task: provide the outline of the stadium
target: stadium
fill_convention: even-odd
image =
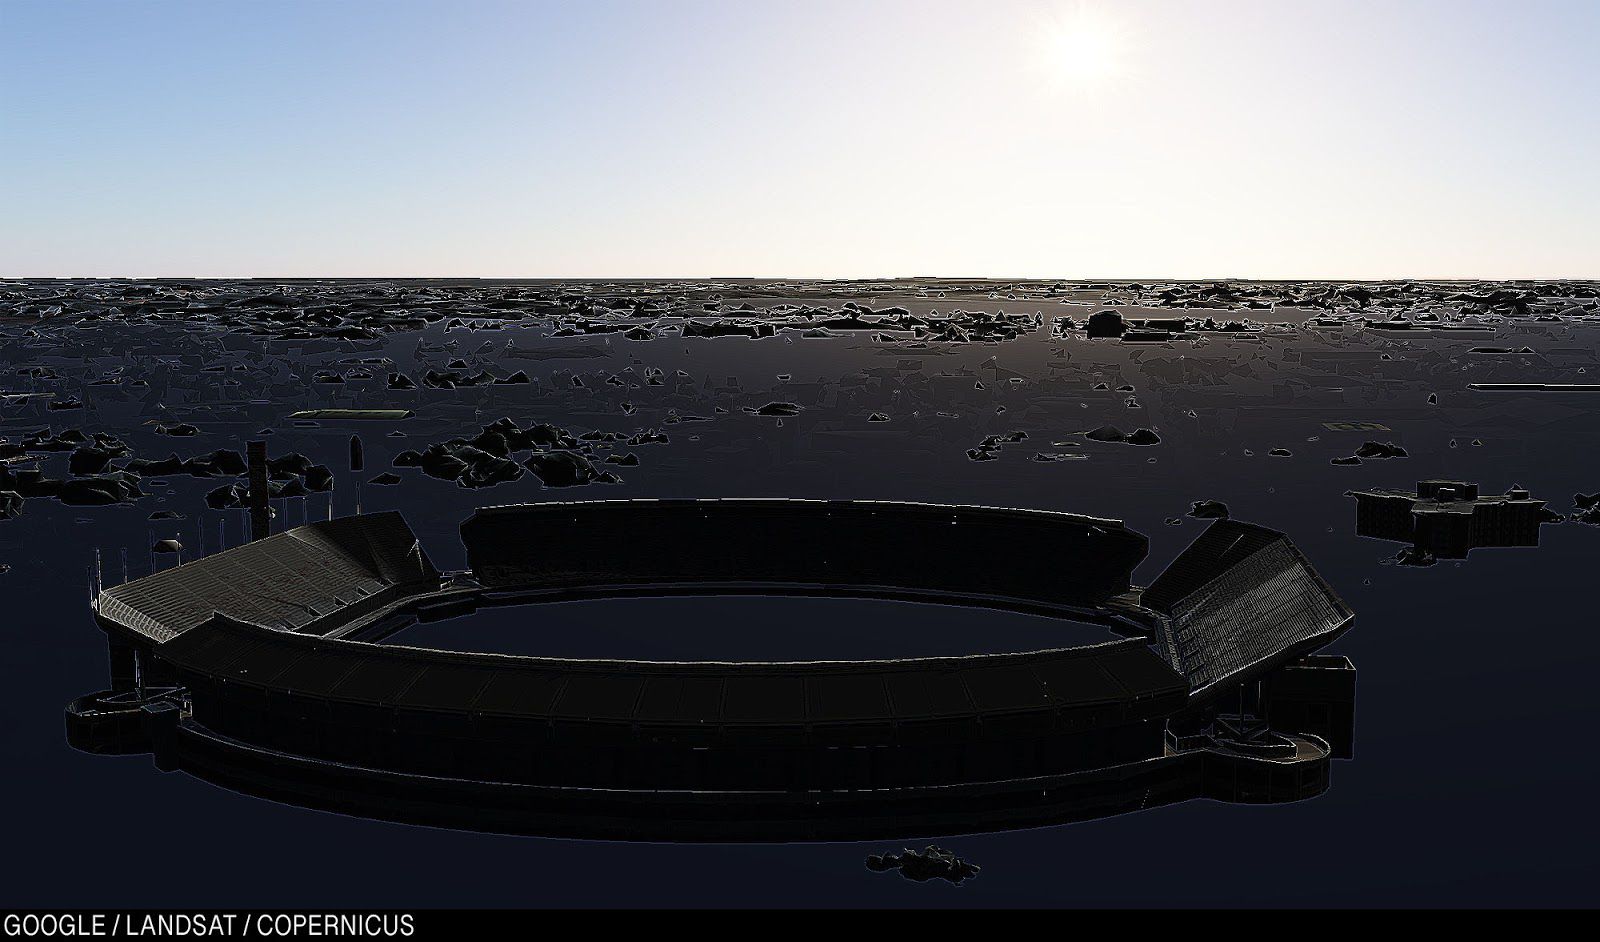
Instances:
[[[460,527],[469,570],[442,574],[397,512],[313,522],[98,592],[92,607],[108,642],[112,686],[68,705],[67,734],[74,747],[101,754],[153,753],[156,766],[276,801],[384,819],[499,832],[658,840],[793,840],[866,838],[997,830],[1079,820],[1198,798],[1261,803],[1313,798],[1328,788],[1331,762],[1352,752],[1354,669],[1346,658],[1314,654],[1349,628],[1352,613],[1283,534],[1236,520],[1217,520],[1145,589],[1130,584],[1149,541],[1117,521],[1055,512],[883,502],[758,499],[549,503],[480,509]],[[1010,653],[898,659],[761,662],[605,660],[476,654],[382,643],[408,626],[468,616],[481,609],[596,598],[681,594],[864,597],[1019,611],[1103,627],[1106,641]]]

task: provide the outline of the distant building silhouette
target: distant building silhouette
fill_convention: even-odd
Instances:
[[[1503,495],[1480,496],[1478,484],[1457,481],[1431,480],[1418,483],[1415,493],[1386,489],[1348,492],[1357,502],[1357,535],[1413,544],[1416,549],[1438,558],[1464,559],[1472,548],[1538,546],[1540,525],[1559,519],[1546,509],[1546,501],[1533,499],[1527,490],[1514,487]]]

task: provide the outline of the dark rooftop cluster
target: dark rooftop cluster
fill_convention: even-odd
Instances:
[[[465,488],[481,488],[518,480],[526,470],[533,473],[546,487],[563,487],[597,483],[616,483],[621,479],[613,472],[597,467],[594,462],[630,467],[639,465],[637,453],[612,451],[617,447],[637,447],[668,442],[668,436],[651,428],[631,433],[592,431],[576,435],[564,428],[544,423],[523,427],[506,417],[483,427],[479,434],[471,438],[455,438],[428,446],[422,451],[404,451],[395,457],[394,466],[416,468],[431,477],[453,481]]]
[[[899,853],[877,854],[869,855],[866,859],[866,867],[873,872],[898,871],[902,877],[915,882],[926,882],[932,880],[941,880],[958,885],[978,875],[982,868],[957,856],[952,852],[936,845],[929,845],[921,851],[906,849]]]

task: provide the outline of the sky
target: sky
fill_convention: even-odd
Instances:
[[[1600,3],[1593,0],[680,0],[202,0],[0,0],[0,277],[812,277],[983,276],[1001,278],[1600,278]]]

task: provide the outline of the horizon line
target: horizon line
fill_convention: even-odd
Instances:
[[[1389,276],[1300,276],[1296,277],[1233,275],[1054,276],[1026,275],[829,275],[825,276],[725,275],[322,275],[8,275],[0,275],[0,281],[424,281],[617,282],[814,282],[889,282],[906,281],[1078,283],[1203,282],[1303,283],[1308,282],[1378,283],[1405,282],[1464,283],[1483,282],[1583,282],[1600,284],[1600,275],[1443,276],[1419,275]]]

